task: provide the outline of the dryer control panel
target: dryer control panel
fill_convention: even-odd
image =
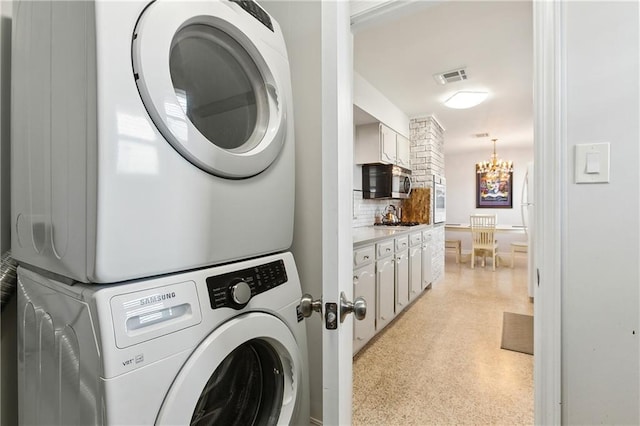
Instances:
[[[245,307],[251,298],[259,294],[285,283],[288,279],[285,266],[283,260],[279,260],[273,262],[225,274],[209,277],[206,280],[210,302],[212,309],[216,309],[225,307],[239,310]]]
[[[272,22],[270,17],[258,4],[251,0],[229,0],[238,4],[243,9],[252,16],[259,21],[273,32],[274,30]]]

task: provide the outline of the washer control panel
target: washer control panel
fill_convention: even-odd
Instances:
[[[276,287],[287,282],[287,276],[284,261],[279,260],[273,262],[225,274],[209,277],[206,280],[210,302],[212,309],[216,309],[225,307],[239,310],[245,307],[252,297]]]

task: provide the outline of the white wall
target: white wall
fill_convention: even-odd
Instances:
[[[639,161],[640,157],[639,106],[639,2],[604,2],[566,2],[566,48],[567,138],[566,237],[563,248],[565,276],[562,291],[562,423],[568,424],[640,424],[640,309],[639,243],[640,231],[639,189],[640,185]],[[576,143],[611,142],[611,180],[609,184],[573,184],[573,150]]]
[[[354,72],[354,104],[381,122],[407,138],[410,138],[409,121],[409,117],[395,105],[382,93],[361,76]]]
[[[499,225],[522,225],[520,205],[522,200],[521,194],[527,163],[533,162],[533,141],[531,147],[516,149],[501,148],[498,141],[496,150],[501,159],[514,161],[513,186],[513,208],[509,209],[503,208],[498,209],[476,208],[476,182],[475,163],[488,160],[493,148],[490,142],[482,149],[467,152],[450,154],[445,154],[445,173],[447,188],[447,223],[469,223],[469,216],[473,214],[497,214]],[[515,241],[526,241],[526,234],[509,234],[503,233],[498,235],[499,253],[510,253],[510,242]],[[470,233],[446,231],[446,239],[462,239],[463,250],[470,251],[471,247]]]
[[[261,4],[280,24],[284,34],[289,55],[292,80],[296,146],[296,188],[294,238],[292,250],[299,272],[303,292],[319,298],[322,292],[322,203],[321,170],[322,166],[321,61],[321,3],[316,1],[295,2],[285,1],[268,1]],[[322,420],[322,325],[319,314],[306,320],[307,325],[310,371],[311,417]]]
[[[12,5],[11,1],[3,0],[0,3],[0,254],[10,249],[10,188],[9,184],[10,166],[10,94],[11,42],[11,21]],[[16,347],[16,302],[14,297],[2,313],[0,321],[1,332],[0,343],[0,424],[9,425],[17,423],[17,387],[16,362],[17,358]]]

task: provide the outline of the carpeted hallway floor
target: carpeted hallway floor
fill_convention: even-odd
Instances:
[[[493,273],[489,265],[471,270],[468,262],[457,265],[453,256],[447,254],[444,280],[433,285],[388,327],[356,355],[354,362],[353,425],[489,425],[533,424],[533,356],[521,353],[500,349],[503,317],[503,311],[533,315],[533,305],[529,300],[526,287],[526,255],[517,256],[515,269],[501,266]]]

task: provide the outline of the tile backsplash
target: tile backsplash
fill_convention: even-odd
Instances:
[[[375,221],[376,214],[382,214],[387,206],[391,204],[395,205],[397,207],[401,207],[401,200],[391,199],[375,200],[363,199],[361,190],[353,190],[353,227],[359,227],[373,225]]]

